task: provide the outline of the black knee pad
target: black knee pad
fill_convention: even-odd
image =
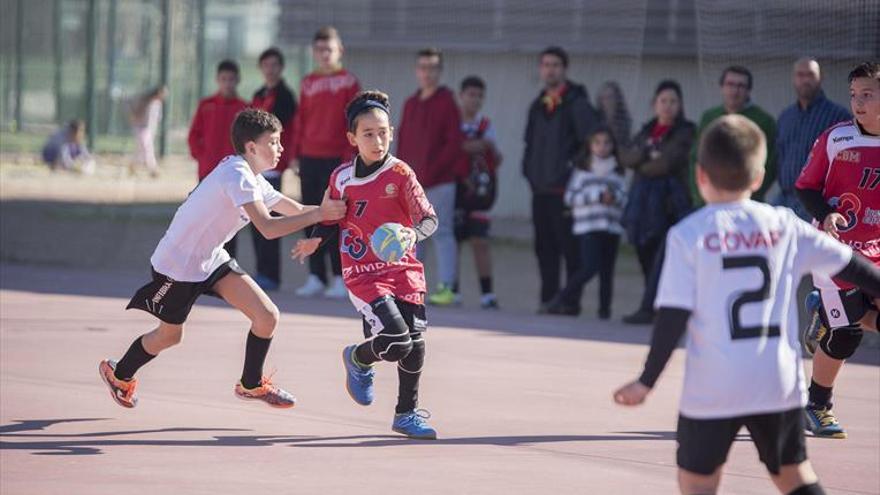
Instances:
[[[862,339],[863,331],[857,326],[848,326],[828,330],[822,337],[819,342],[820,348],[829,356],[838,360],[843,360],[847,359],[853,355],[858,347]]]
[[[393,362],[399,361],[408,355],[413,347],[409,326],[392,298],[382,298],[374,301],[371,305],[374,321],[369,322],[371,333],[377,329],[380,329],[371,342],[371,348],[376,357],[382,360]]]
[[[420,373],[424,364],[425,352],[425,343],[424,338],[420,332],[419,332],[412,335],[412,349],[409,354],[398,362],[398,367],[403,371],[412,374],[416,374]]]
[[[814,483],[807,485],[803,485],[793,491],[788,494],[790,495],[825,495],[826,492],[823,489],[818,483]]]

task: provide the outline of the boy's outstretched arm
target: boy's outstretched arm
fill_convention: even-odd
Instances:
[[[256,201],[242,205],[254,225],[261,234],[268,239],[275,239],[303,229],[316,223],[340,220],[346,214],[346,205],[344,200],[334,200],[329,198],[326,190],[320,207],[307,209],[303,207],[299,212],[290,216],[278,217],[272,217],[268,209],[262,201]],[[288,203],[289,211],[295,211],[296,207]]]
[[[638,379],[623,386],[614,393],[614,401],[622,405],[631,406],[641,404],[656,382],[686,330],[687,322],[691,314],[689,310],[674,308],[662,307],[658,311],[655,321],[652,337],[650,350],[642,372]]]

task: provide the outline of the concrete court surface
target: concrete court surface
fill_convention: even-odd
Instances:
[[[678,350],[646,406],[627,410],[611,403],[611,390],[637,375],[646,352],[649,331],[620,324],[467,309],[429,309],[427,362],[421,388],[421,406],[430,410],[441,438],[435,442],[407,440],[389,431],[396,391],[396,371],[388,363],[377,370],[377,402],[366,409],[353,403],[344,391],[340,349],[360,337],[360,322],[347,302],[297,299],[288,291],[272,295],[284,314],[268,360],[276,382],[294,392],[299,401],[296,409],[280,411],[234,399],[231,389],[240,372],[247,324],[245,318],[219,301],[203,298],[191,314],[184,343],[160,356],[140,372],[140,406],[129,411],[114,404],[96,371],[100,358],[121,356],[134,337],[153,327],[151,316],[123,309],[129,294],[145,279],[135,274],[4,264],[0,272],[0,494],[300,493],[305,494],[541,494],[676,493],[674,429],[684,355]],[[828,493],[880,493],[880,351],[869,347],[845,367],[836,390],[836,411],[851,434],[848,440],[808,439],[809,453]],[[775,493],[745,433],[732,449],[721,493],[750,494]]]

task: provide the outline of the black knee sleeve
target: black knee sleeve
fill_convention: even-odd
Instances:
[[[848,326],[828,330],[822,337],[819,342],[821,349],[829,356],[838,360],[843,360],[847,359],[853,355],[858,347],[862,339],[863,331],[857,326]]]
[[[398,361],[398,367],[403,371],[412,374],[417,374],[421,372],[424,363],[425,351],[425,343],[424,338],[420,332],[411,335],[412,343],[412,349],[410,353],[402,359]]]
[[[814,483],[807,485],[803,485],[788,494],[790,495],[825,495],[825,492],[819,483]]]
[[[401,360],[411,353],[413,344],[407,323],[393,299],[383,298],[371,303],[373,315],[365,325],[370,325],[370,332],[375,335],[371,343],[371,348],[376,358],[387,361],[394,362]]]

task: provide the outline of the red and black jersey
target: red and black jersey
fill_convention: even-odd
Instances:
[[[395,222],[411,228],[426,217],[436,215],[413,171],[407,164],[389,154],[385,161],[377,170],[365,177],[356,177],[354,161],[343,164],[334,171],[330,179],[330,197],[334,199],[346,198],[348,206],[346,216],[337,222],[339,229],[339,247],[341,255],[342,275],[353,303],[359,311],[376,298],[389,295],[414,304],[423,304],[426,287],[423,265],[416,257],[415,248],[411,248],[399,261],[388,263],[378,258],[370,249],[370,236],[381,225],[388,222]]]
[[[839,229],[839,239],[880,267],[880,137],[864,134],[856,122],[851,120],[833,126],[821,134],[814,144],[806,165],[794,186],[798,189],[820,190],[828,205],[847,219],[847,225]],[[846,289],[851,285],[836,281],[841,288]]]
[[[237,113],[246,108],[247,103],[238,97],[226,98],[218,93],[200,101],[189,130],[188,143],[192,157],[198,161],[198,177],[199,181],[205,178],[226,156],[235,154],[231,138],[231,128]]]
[[[264,86],[255,93],[252,102],[252,107],[272,113],[280,120],[283,126],[281,140],[284,149],[275,170],[281,173],[288,168],[290,160],[294,157],[292,153],[293,147],[293,128],[294,120],[297,109],[296,97],[282,79],[275,87],[271,88]]]
[[[331,74],[312,73],[303,79],[300,89],[300,101],[294,121],[291,143],[293,156],[297,158],[305,157],[316,158],[340,158],[347,161],[357,151],[346,139],[347,125],[345,114],[346,106],[360,90],[360,85],[356,77],[344,69]]]

